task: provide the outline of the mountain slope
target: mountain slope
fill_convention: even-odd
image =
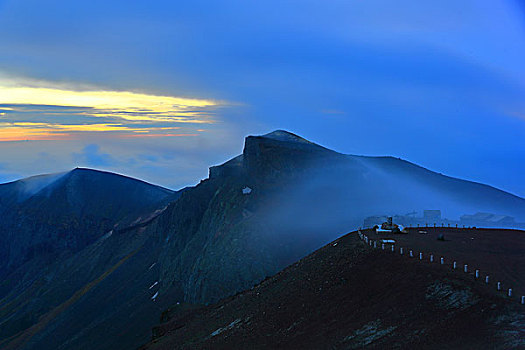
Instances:
[[[277,131],[267,135],[247,137],[242,154],[219,166],[211,167],[209,178],[181,193],[164,208],[130,226],[120,225],[109,234],[101,236],[74,254],[61,258],[36,280],[26,271],[37,271],[37,264],[20,273],[24,288],[10,293],[9,298],[0,301],[0,321],[14,310],[16,316],[9,319],[12,324],[19,323],[20,334],[9,333],[9,347],[24,338],[22,349],[78,349],[94,347],[101,349],[129,348],[148,341],[151,323],[165,306],[178,303],[205,304],[214,302],[248,288],[352,229],[360,226],[364,217],[377,214],[439,208],[448,216],[477,211],[487,211],[525,217],[525,200],[491,187],[440,175],[402,160],[389,157],[365,157],[340,154],[283,131]],[[37,315],[52,313],[54,317],[34,330],[27,328],[39,322],[38,318],[25,319],[33,310],[38,310]],[[67,304],[76,293],[82,293],[82,297]],[[130,255],[115,271],[110,269]],[[103,280],[93,285],[101,276],[105,276]],[[49,298],[34,298],[42,294]]]
[[[0,240],[3,248],[0,253],[0,276],[34,257],[66,250],[77,251],[88,245],[118,224],[122,225],[136,219],[142,214],[154,210],[173,194],[172,191],[137,180],[115,174],[87,169],[78,168],[66,173],[33,177],[11,183],[0,185]]]
[[[11,336],[37,322],[39,317],[68,298],[77,290],[109,268],[120,251],[125,251],[126,245],[112,247],[99,254],[86,254],[86,249],[93,245],[107,240],[113,232],[128,226],[132,223],[144,221],[155,215],[172,200],[176,199],[179,193],[116,174],[86,169],[76,169],[66,173],[40,176],[0,185],[0,339]]]
[[[522,306],[515,300],[509,301],[504,297],[495,295],[493,285],[488,289],[483,282],[476,282],[473,277],[436,263],[432,264],[387,251],[366,246],[353,232],[322,248],[251,289],[206,307],[174,306],[163,314],[164,323],[154,329],[154,340],[141,349],[313,349],[383,349],[387,348],[406,349],[444,349],[499,349],[520,348],[525,346],[524,333],[525,319]]]

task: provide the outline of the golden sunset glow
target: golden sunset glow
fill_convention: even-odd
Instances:
[[[15,81],[0,79],[0,137],[0,141],[34,140],[74,138],[74,134],[87,133],[114,133],[121,137],[158,137],[191,136],[195,134],[188,133],[173,133],[173,130],[180,129],[181,124],[210,124],[214,122],[210,115],[213,108],[220,106],[224,103],[207,99],[187,98],[140,93],[128,91],[113,91],[101,89],[79,90],[55,86],[49,83],[23,84]]]
[[[53,133],[41,128],[21,127],[10,127],[0,126],[0,142],[12,141],[33,140],[58,140],[71,139],[70,135],[62,133]]]
[[[187,134],[173,134],[173,131],[181,128],[179,127],[149,127],[145,128],[128,126],[120,124],[91,124],[69,125],[55,125],[44,123],[19,122],[21,123],[0,123],[0,141],[35,140],[40,140],[67,139],[72,137],[71,133],[80,132],[129,132],[141,135],[129,135],[134,137],[147,136],[149,137],[154,136],[194,136]],[[163,134],[158,132],[167,132]]]
[[[125,91],[81,91],[65,90],[54,88],[32,87],[12,87],[3,85],[0,81],[0,104],[48,105],[78,107],[86,107],[104,110],[109,110],[138,112],[142,111],[161,114],[183,112],[195,108],[202,108],[215,106],[219,103],[209,100],[184,98],[165,96],[151,95]]]

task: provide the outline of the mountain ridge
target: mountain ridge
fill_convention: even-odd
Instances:
[[[0,284],[0,324],[6,336],[22,332],[36,322],[41,315],[52,310],[93,281],[132,252],[137,252],[39,332],[33,335],[23,349],[53,349],[57,342],[70,349],[96,347],[102,349],[127,348],[140,345],[149,339],[150,326],[158,319],[159,309],[176,303],[209,304],[246,289],[293,263],[353,228],[361,227],[363,218],[378,213],[404,213],[415,209],[442,208],[445,214],[490,210],[525,213],[525,201],[487,187],[481,187],[466,181],[447,177],[393,157],[373,157],[345,155],[307,141],[294,134],[277,131],[269,136],[247,136],[242,154],[220,165],[210,167],[210,176],[195,186],[176,192],[175,198],[163,192],[163,199],[141,215],[128,215],[123,224],[115,226],[117,219],[106,223],[83,248],[49,265],[45,271],[40,271],[36,260],[17,269],[9,278],[22,281],[19,287],[8,290]],[[92,223],[100,223],[104,212],[86,196],[84,210],[98,215]],[[100,189],[87,192],[126,198],[130,191],[120,195],[103,185]],[[76,183],[74,197],[80,199],[87,189]],[[107,328],[120,335],[118,339],[107,337]],[[69,198],[65,186],[57,198]],[[129,182],[119,177],[110,177],[121,182]],[[42,209],[38,201],[31,208]],[[21,286],[34,285],[35,289],[25,289]],[[134,201],[122,200],[128,205]],[[95,312],[92,305],[99,305]]]

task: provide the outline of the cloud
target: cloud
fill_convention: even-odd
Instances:
[[[9,169],[9,167],[8,163],[4,162],[0,162],[0,184],[15,180],[20,178],[19,174],[12,173]]]
[[[83,148],[82,153],[72,153],[75,163],[76,161],[79,165],[83,165],[93,167],[109,167],[117,165],[119,163],[109,154],[100,152],[100,147],[96,144],[89,144]]]
[[[115,91],[90,87],[82,90],[43,81],[32,82],[24,79],[2,78],[0,75],[0,141],[39,140],[60,140],[78,138],[79,134],[94,133],[105,133],[125,138],[148,137],[194,136],[199,132],[191,132],[191,125],[214,124],[213,111],[226,103],[207,99],[188,98],[141,93],[129,91]],[[185,125],[185,130],[180,126]]]

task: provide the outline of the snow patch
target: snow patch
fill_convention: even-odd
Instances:
[[[149,288],[150,289],[151,289],[157,285],[158,285],[158,281],[156,281],[156,282],[152,284]]]
[[[219,328],[210,334],[210,337],[213,337],[218,335],[225,331],[226,331],[233,328],[236,325],[241,322],[241,319],[236,319],[228,325],[224,327],[220,328]]]
[[[251,188],[246,186],[246,187],[242,189],[242,193],[245,195],[249,194],[253,191],[252,190]]]
[[[158,296],[159,293],[157,291],[151,298],[151,300],[155,301]]]
[[[110,230],[110,231],[103,235],[99,240],[101,242],[112,236],[113,232],[113,230]]]

